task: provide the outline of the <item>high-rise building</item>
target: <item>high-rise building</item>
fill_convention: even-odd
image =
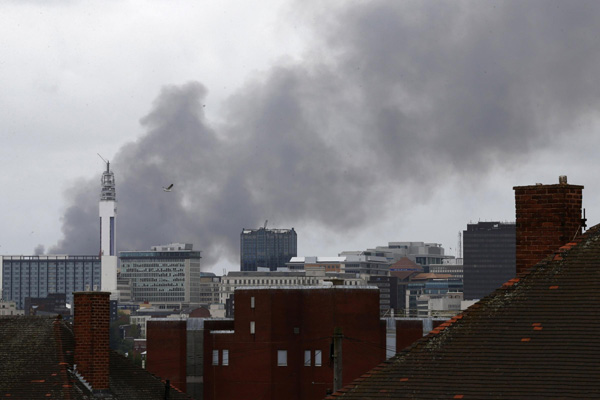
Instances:
[[[463,233],[463,247],[464,263],[463,268],[464,290],[464,300],[481,299],[499,287],[508,280],[514,278],[516,271],[516,223],[490,222],[479,222],[475,224],[468,224],[467,229]]]
[[[286,263],[293,257],[297,256],[297,235],[295,229],[267,229],[265,227],[257,229],[243,229],[240,238],[240,267],[241,271],[257,271],[258,267],[268,268],[272,271],[276,271],[279,268],[284,268]]]
[[[3,299],[15,301],[19,309],[24,309],[25,298],[29,297],[36,298],[44,298],[53,293],[61,293],[66,295],[67,303],[73,304],[73,298],[72,293],[76,291],[99,290],[101,286],[101,265],[100,258],[96,256],[86,256],[49,255],[45,256],[2,256],[2,269]]]
[[[176,243],[162,246],[153,246],[150,251],[120,251],[121,269],[120,278],[129,280],[131,301],[136,302],[148,301],[163,309],[178,308],[190,304],[198,305],[200,301],[200,291],[201,279],[200,266],[201,252],[193,250],[193,244],[181,244]]]
[[[102,291],[112,292],[114,297],[117,293],[117,263],[118,261],[116,253],[116,215],[117,211],[116,204],[116,193],[114,173],[110,169],[110,163],[106,161],[106,171],[103,172],[101,179],[101,194],[99,204],[100,230],[100,253],[102,268]]]

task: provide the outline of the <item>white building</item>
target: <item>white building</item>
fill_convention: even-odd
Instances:
[[[438,317],[443,317],[450,318],[458,314],[461,310],[461,303],[463,300],[463,292],[448,292],[443,294],[425,294],[417,297],[417,302],[418,318]]]
[[[252,286],[253,287],[288,286],[311,286],[332,284],[330,282],[338,280],[345,285],[358,286],[366,286],[367,282],[359,277],[355,274],[333,273],[327,273],[323,270],[314,269],[305,271],[275,272],[247,271],[235,271],[229,272],[227,276],[221,277],[220,303],[224,305],[226,301],[237,288]]]
[[[291,270],[299,270],[322,269],[327,272],[336,272],[356,274],[377,275],[383,275],[387,276],[390,274],[389,269],[390,263],[387,258],[362,254],[364,252],[344,252],[336,257],[294,257],[285,265]]]
[[[17,305],[15,301],[0,301],[0,316],[25,315],[24,314],[24,310],[19,310],[17,309]]]
[[[455,258],[453,256],[445,255],[445,251],[441,244],[436,243],[416,242],[389,242],[387,246],[378,246],[373,249],[368,249],[361,254],[372,256],[385,257],[389,262],[394,263],[405,257],[425,268],[426,272],[430,264],[442,264],[443,260]]]

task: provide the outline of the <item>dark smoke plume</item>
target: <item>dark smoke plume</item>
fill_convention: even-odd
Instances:
[[[387,195],[406,199],[404,212],[410,212],[410,204],[424,202],[434,187],[456,175],[474,182],[493,168],[521,163],[534,151],[549,146],[554,135],[566,134],[578,120],[596,113],[600,105],[600,42],[596,38],[600,3],[576,1],[432,2],[401,2],[389,0],[342,6],[316,16],[315,31],[320,43],[313,46],[304,61],[278,64],[241,89],[226,103],[226,124],[212,125],[204,115],[207,90],[198,82],[163,88],[150,113],[140,121],[148,133],[122,148],[111,163],[117,180],[119,249],[141,249],[174,241],[191,242],[204,251],[205,266],[224,256],[237,261],[241,228],[261,226],[265,218],[278,221],[278,227],[297,227],[310,223],[348,232],[368,224],[367,213],[383,218]],[[98,253],[98,222],[99,175],[74,187],[68,195],[70,204],[63,218],[63,239],[51,252]],[[162,193],[162,186],[175,183],[172,193]]]

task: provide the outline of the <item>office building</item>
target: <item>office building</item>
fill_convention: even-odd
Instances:
[[[337,257],[293,257],[285,265],[291,270],[312,270],[321,269],[327,272],[339,272],[356,274],[377,275],[389,276],[390,268],[390,263],[386,258],[361,254],[364,252],[343,252]]]
[[[163,246],[153,246],[150,251],[120,251],[121,268],[120,279],[129,280],[131,302],[149,302],[161,309],[179,309],[187,305],[200,305],[200,282],[201,278],[200,267],[201,252],[193,250],[193,244],[181,244],[176,243]]]
[[[285,265],[293,257],[297,256],[297,235],[295,229],[266,229],[266,223],[265,227],[257,229],[243,229],[240,238],[240,267],[241,271],[257,271],[258,267],[268,268],[272,271],[285,267]]]
[[[72,294],[74,291],[99,290],[101,286],[101,262],[98,256],[77,256],[42,255],[38,256],[2,256],[2,271],[3,299],[15,301],[19,309],[24,309],[25,298],[29,297],[36,298],[46,298],[49,294],[58,293],[66,294],[67,303],[73,304],[73,298]]]
[[[515,223],[491,222],[479,222],[475,224],[467,224],[467,230],[463,231],[463,246],[464,264],[463,268],[464,290],[464,300],[480,299],[489,294],[508,280],[514,277],[516,273],[516,234]]]
[[[227,300],[231,297],[236,289],[244,287],[295,287],[324,285],[335,282],[337,284],[349,286],[366,286],[367,284],[365,280],[355,274],[347,273],[326,272],[324,269],[307,269],[309,270],[283,272],[257,271],[231,271],[225,276],[221,277],[220,283],[219,302],[226,305]]]
[[[453,259],[453,256],[445,255],[445,251],[441,244],[436,243],[414,242],[389,242],[387,246],[378,246],[373,249],[368,249],[364,251],[356,252],[344,252],[339,255],[352,254],[357,254],[374,257],[383,257],[391,264],[396,262],[404,258],[407,258],[412,261],[421,266],[425,272],[429,272],[429,266],[432,264],[440,264],[449,259]]]

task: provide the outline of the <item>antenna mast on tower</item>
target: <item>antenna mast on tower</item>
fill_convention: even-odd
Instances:
[[[104,162],[107,166],[107,172],[109,172],[109,163],[110,165],[109,161],[105,160],[98,152],[97,154]]]
[[[461,231],[458,231],[458,235],[457,252],[457,259],[463,258],[462,257],[462,236]]]

